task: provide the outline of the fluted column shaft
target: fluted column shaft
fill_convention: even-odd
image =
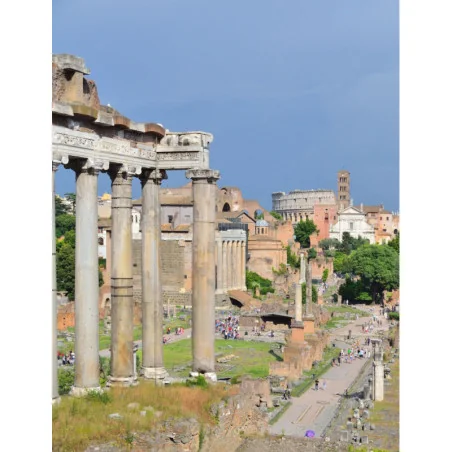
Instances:
[[[162,180],[167,178],[163,171],[155,170],[145,170],[141,178],[142,190],[142,210],[141,219],[142,241],[142,315],[143,337],[142,346],[143,350],[142,371],[144,378],[161,379],[168,376],[163,364],[163,333],[162,329],[163,323],[163,304],[161,278],[161,259],[160,255],[161,227],[160,186]]]
[[[216,182],[219,178],[219,171],[199,170],[188,170],[185,175],[192,180],[194,205],[193,230],[193,253],[192,326],[193,371],[205,374],[215,380],[215,355],[214,351],[215,313],[215,219]]]
[[[222,276],[223,280],[223,292],[227,294],[228,286],[228,272],[227,249],[228,251],[227,245],[227,241],[222,241],[222,254],[223,274]]]
[[[311,261],[308,260],[306,266],[306,315],[308,316],[312,316],[312,265]]]
[[[83,395],[87,390],[100,389],[99,374],[99,321],[98,298],[99,294],[98,241],[98,212],[97,208],[98,176],[98,170],[92,167],[80,166],[75,167],[76,177],[76,239],[75,262],[75,362],[75,381],[72,395]]]
[[[231,268],[232,284],[232,288],[236,290],[236,263],[237,265],[236,256],[236,242],[237,244],[236,240],[232,241],[231,254]]]
[[[223,291],[223,259],[222,242],[221,237],[217,242],[216,264],[217,270],[217,292],[222,293]]]
[[[111,253],[112,257],[111,276],[111,375],[109,379],[109,385],[130,385],[135,381],[133,361],[133,286],[132,263],[132,220],[131,216],[132,202],[132,175],[126,172],[120,167],[114,167],[109,172],[112,183],[112,216]]]

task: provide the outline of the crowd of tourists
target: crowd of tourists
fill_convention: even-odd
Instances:
[[[240,327],[239,326],[239,316],[233,316],[230,312],[227,317],[220,319],[215,319],[215,332],[220,334],[226,339],[239,339],[240,336],[239,331]]]
[[[341,349],[337,357],[332,359],[332,367],[339,366],[343,363],[351,364],[353,362],[358,359],[369,358],[371,357],[371,352],[369,348],[359,345],[359,342],[358,342],[346,349]],[[370,344],[370,338],[367,338],[365,342],[366,346]]]
[[[71,349],[69,352],[65,354],[61,352],[57,353],[58,364],[61,365],[74,365],[75,361],[75,354]]]

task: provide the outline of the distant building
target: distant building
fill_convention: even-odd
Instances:
[[[304,221],[308,219],[314,220],[314,205],[323,205],[325,206],[336,205],[336,198],[333,190],[316,189],[318,190],[296,190],[292,191],[287,194],[284,192],[278,192],[272,193],[272,210],[282,215],[283,219],[293,223],[297,223],[302,220]]]
[[[338,194],[337,198],[338,202],[338,210],[340,211],[346,208],[351,205],[350,186],[350,172],[346,170],[340,170],[337,177],[338,185]]]
[[[352,237],[357,238],[360,236],[369,240],[371,244],[375,244],[375,232],[374,227],[367,222],[365,213],[353,206],[349,206],[338,213],[338,222],[330,227],[330,238],[335,238],[342,242],[343,232],[349,232]]]

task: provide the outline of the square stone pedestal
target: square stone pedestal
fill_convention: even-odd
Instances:
[[[303,319],[304,327],[304,333],[307,334],[312,334],[315,332],[314,323],[314,317],[307,317]]]

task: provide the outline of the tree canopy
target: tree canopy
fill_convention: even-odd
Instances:
[[[388,242],[388,246],[392,247],[399,255],[400,251],[400,233],[397,233],[395,237],[390,241]]]
[[[376,302],[381,300],[383,295],[383,290],[392,290],[399,287],[399,255],[393,248],[387,245],[367,245],[359,248],[351,254],[347,260],[347,266],[353,274],[359,276],[365,290],[370,293],[372,301]]]
[[[295,239],[296,242],[300,243],[302,248],[310,248],[310,235],[315,232],[319,232],[315,224],[312,220],[308,219],[305,221],[302,220],[298,223],[297,223],[294,229]]]
[[[283,220],[283,219],[282,215],[275,211],[270,211],[270,213],[275,219],[279,220]]]

